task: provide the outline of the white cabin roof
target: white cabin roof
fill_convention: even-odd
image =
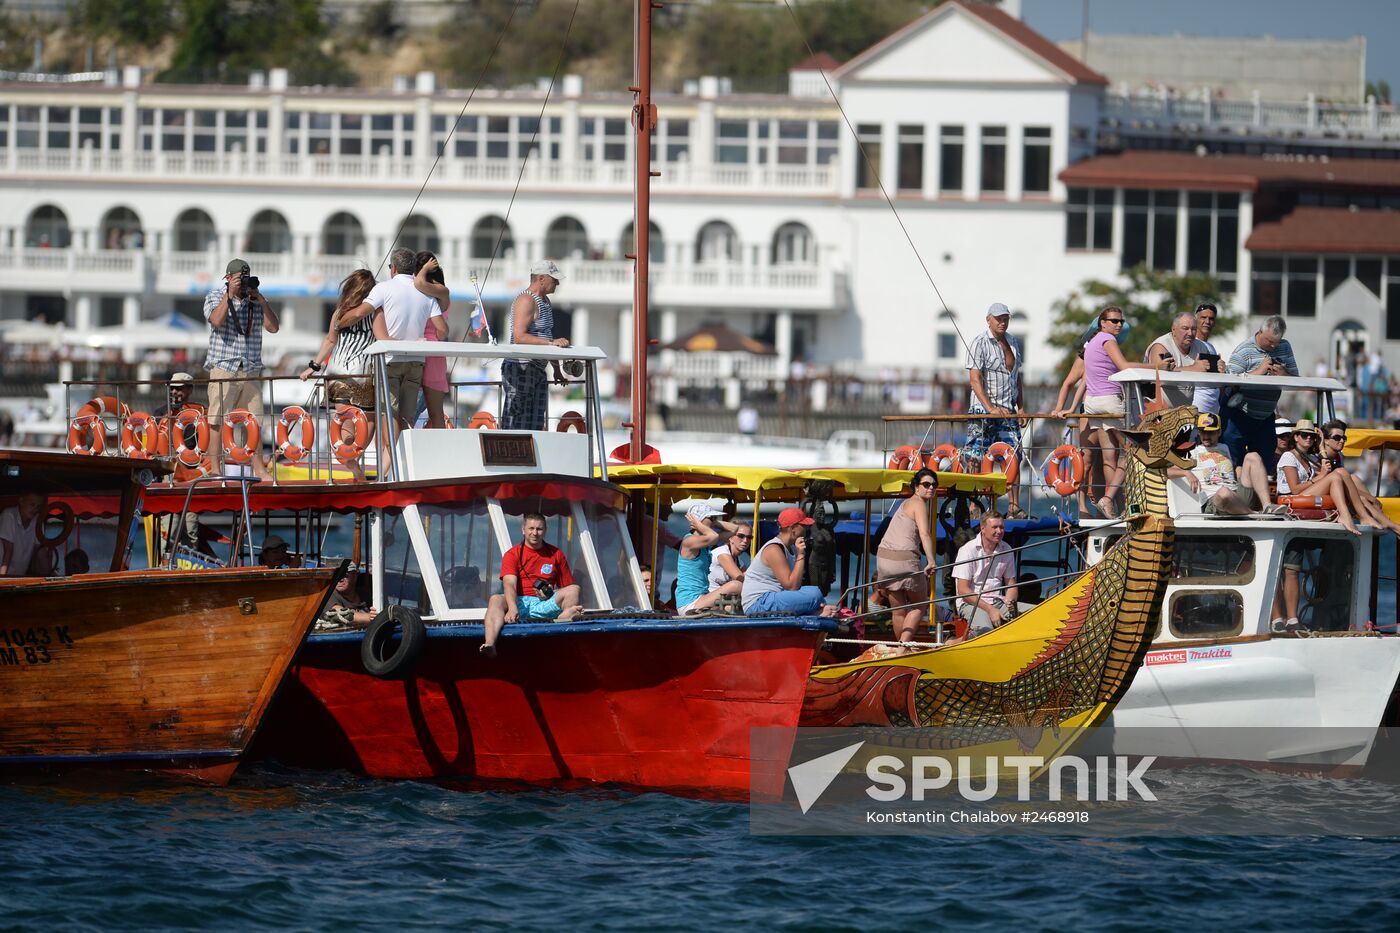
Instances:
[[[1147,368],[1130,368],[1109,376],[1112,381],[1123,383],[1155,383],[1160,374],[1162,385],[1212,386],[1245,388],[1274,388],[1283,390],[1304,391],[1339,392],[1348,391],[1348,386],[1337,379],[1329,377],[1289,376],[1266,376],[1167,371],[1159,371]]]
[[[601,361],[608,357],[597,347],[572,347],[562,348],[553,346],[430,341],[426,340],[392,340],[375,342],[364,352],[369,355],[431,356],[485,360],[498,359],[517,359],[551,361],[578,360]]]

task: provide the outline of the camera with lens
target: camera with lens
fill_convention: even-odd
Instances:
[[[533,584],[536,596],[542,600],[547,600],[551,598],[555,591],[555,586],[551,582],[537,578]]]
[[[246,291],[254,291],[259,289],[260,285],[260,281],[259,277],[251,275],[245,275],[242,280],[244,287]]]
[[[561,365],[562,372],[567,376],[574,379],[581,378],[584,373],[584,363],[580,360],[566,360]]]

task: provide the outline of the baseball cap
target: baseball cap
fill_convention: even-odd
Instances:
[[[1204,412],[1199,414],[1196,420],[1196,427],[1203,431],[1219,431],[1221,428],[1221,422],[1219,416],[1213,413],[1208,412]]]
[[[1011,312],[1006,304],[999,302],[995,302],[990,305],[986,313],[987,317],[1009,317]]]
[[[564,277],[558,266],[553,260],[543,259],[532,264],[529,271],[530,275],[547,275],[557,280],[562,281]]]
[[[1292,422],[1285,418],[1277,418],[1275,422],[1275,432],[1277,436],[1284,436],[1291,435],[1293,428]]]
[[[178,385],[192,386],[195,380],[191,373],[184,372],[176,372],[169,377],[168,384],[173,387]]]
[[[789,507],[782,510],[778,516],[778,525],[781,530],[796,525],[802,525],[809,526],[814,525],[814,520],[810,517],[805,515],[799,507]]]
[[[230,275],[238,273],[245,275],[249,274],[251,270],[249,264],[245,261],[241,259],[233,259],[228,264],[226,268],[226,274]]]
[[[269,550],[277,548],[285,548],[289,545],[280,536],[274,535],[270,535],[263,539],[262,546],[263,550]]]
[[[687,515],[699,521],[704,521],[713,517],[722,517],[723,512],[708,502],[701,502],[690,507],[687,511]]]

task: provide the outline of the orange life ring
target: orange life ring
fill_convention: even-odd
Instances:
[[[1077,447],[1069,444],[1062,444],[1053,451],[1046,464],[1044,477],[1046,484],[1064,498],[1076,493],[1082,488],[1085,470],[1083,455]]]
[[[1015,484],[1019,474],[1019,458],[1016,450],[1012,445],[1005,442],[994,442],[988,449],[981,463],[982,473],[1000,472],[1004,474],[1008,486]]]
[[[120,403],[116,397],[105,396],[92,398],[79,409],[75,416],[94,415],[124,418],[131,413],[129,407]]]
[[[70,422],[67,438],[67,445],[70,453],[86,456],[101,456],[105,450],[105,426],[100,415],[92,413],[84,413],[73,418]]]
[[[173,435],[174,435],[173,448],[179,463],[190,468],[200,467],[204,460],[209,447],[210,437],[208,421],[200,411],[193,409],[182,409],[175,417]],[[195,427],[195,447],[189,447],[186,443],[186,427]],[[167,446],[172,443],[167,437]]]
[[[137,411],[130,414],[123,420],[121,432],[121,448],[124,455],[134,459],[151,459],[159,451],[161,432],[157,420],[147,412]]]
[[[894,452],[888,464],[888,468],[892,470],[912,470],[923,461],[917,448],[912,445],[900,445]]]
[[[276,426],[277,454],[294,463],[302,460],[313,446],[315,437],[315,424],[304,408],[297,406],[289,406],[283,410]],[[300,424],[300,443],[294,443],[291,439],[291,432],[298,423]]]
[[[340,463],[349,463],[361,458],[368,444],[370,424],[363,410],[353,405],[343,404],[337,406],[331,414],[332,429],[330,439],[331,452]],[[347,421],[351,422],[353,429],[353,441],[344,441],[340,427]]]
[[[575,411],[571,410],[565,412],[560,418],[556,428],[560,432],[567,432],[571,430],[583,434],[587,434],[587,426],[585,421],[581,414]]]
[[[948,472],[959,473],[964,472],[958,448],[953,443],[944,443],[935,448],[925,461],[924,466],[936,472]]]
[[[476,413],[471,419],[467,425],[468,429],[497,429],[497,419],[489,412],[483,410]]]
[[[41,546],[55,547],[67,540],[75,525],[75,516],[72,508],[68,503],[61,501],[56,501],[48,504],[45,510],[39,517],[35,524],[35,534],[38,542]],[[45,534],[45,526],[49,519],[58,517],[61,522],[62,526],[57,535],[50,537]]]
[[[228,412],[224,417],[222,429],[222,441],[227,460],[235,464],[247,464],[252,462],[261,449],[260,427],[256,415],[245,409],[236,409]],[[234,429],[241,425],[246,427],[245,441],[243,445],[237,445],[235,441]]]
[[[1281,495],[1276,497],[1277,503],[1288,507],[1292,510],[1317,510],[1332,511],[1336,509],[1333,498],[1329,496],[1297,495]]]

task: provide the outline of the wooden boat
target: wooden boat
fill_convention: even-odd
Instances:
[[[606,469],[594,370],[604,354],[594,348],[503,347],[481,344],[398,342],[372,347],[374,358],[430,353],[480,362],[504,357],[580,362],[585,412],[560,419],[576,430],[410,429],[396,432],[381,476],[360,484],[336,484],[324,479],[256,484],[249,492],[249,511],[314,564],[352,556],[367,567],[382,624],[312,632],[268,715],[255,752],[307,767],[349,768],[375,777],[614,783],[657,789],[739,795],[749,792],[751,728],[796,726],[813,652],[834,625],[830,620],[787,616],[699,621],[660,617],[652,611],[625,523],[623,490],[593,472]],[[494,660],[480,655],[487,599],[502,588],[497,575],[502,555],[518,544],[521,516],[535,511],[548,517],[548,540],[566,554],[589,612],[579,621],[506,625]],[[147,494],[146,511],[168,531],[186,504],[204,525],[232,521],[231,548],[245,548],[248,535],[234,519],[243,509],[240,490],[217,483],[157,484]],[[317,532],[333,522],[357,524],[360,551],[332,555]],[[399,633],[378,646],[395,661],[392,671],[369,673],[365,654],[384,625]],[[323,454],[329,412],[315,409],[317,457]]]
[[[61,555],[81,550],[104,571],[63,577],[0,577],[0,600],[8,607],[0,636],[0,684],[9,710],[0,722],[0,773],[58,772],[93,765],[159,771],[217,783],[226,783],[244,755],[296,651],[331,591],[336,570],[270,570],[243,568],[204,572],[124,571],[133,516],[145,485],[168,469],[153,461],[0,450],[0,502],[10,506],[21,493],[42,492],[62,525],[49,538]]]

